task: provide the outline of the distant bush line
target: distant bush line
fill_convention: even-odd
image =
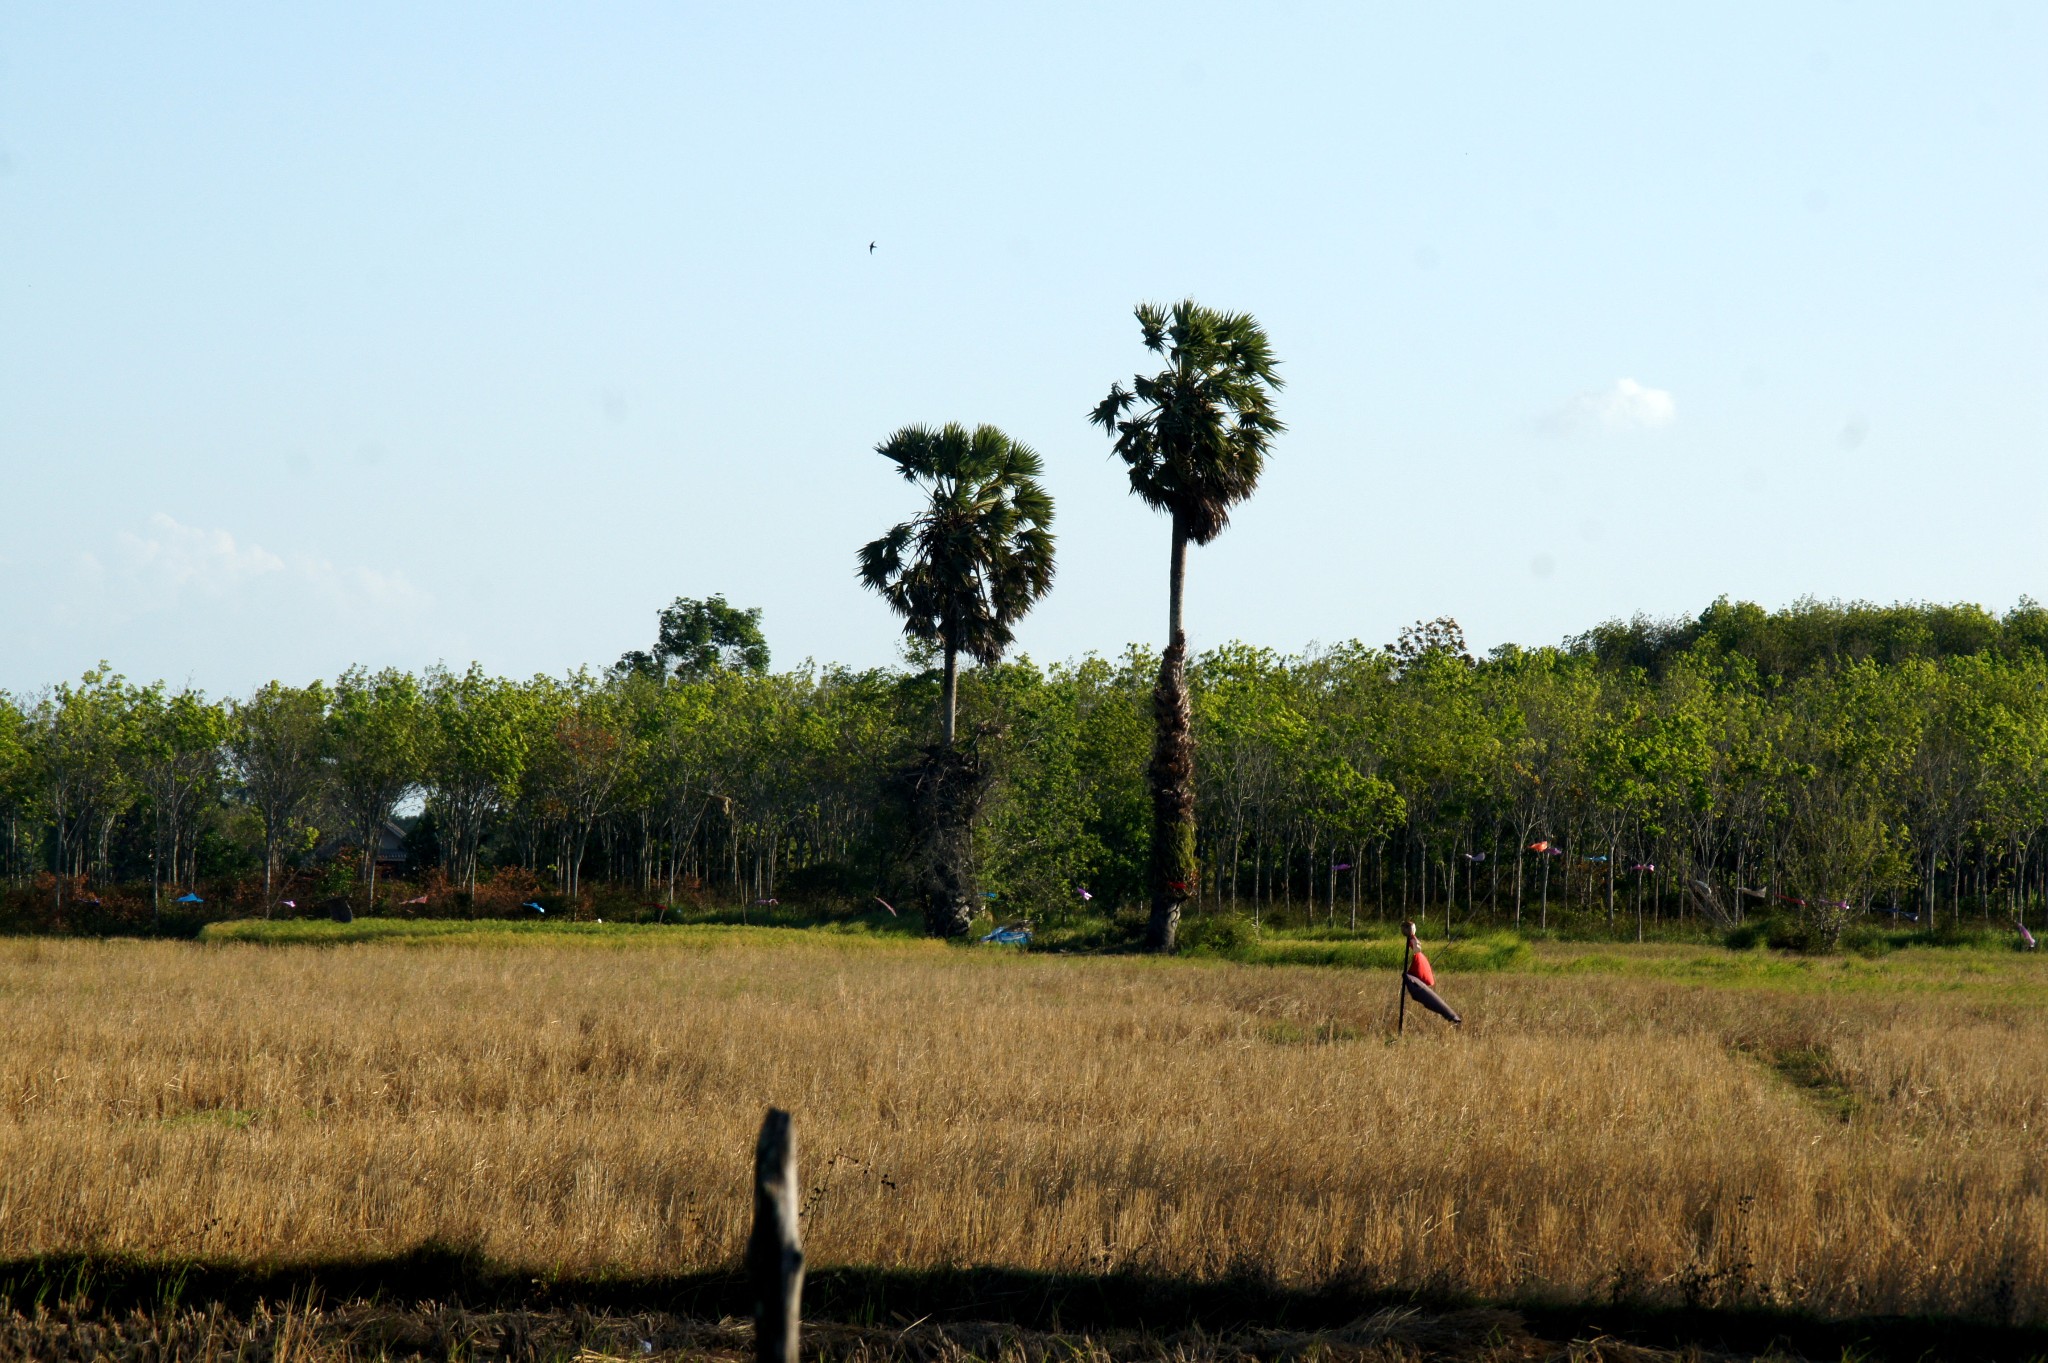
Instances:
[[[1679,919],[1718,931],[1765,908],[1823,946],[1871,914],[1886,926],[2038,921],[2048,884],[2048,612],[2027,601],[2003,616],[1975,607],[1803,602],[1776,613],[1722,599],[1692,620],[1610,622],[1555,646],[1471,655],[1454,621],[1419,624],[1386,648],[1347,643],[1288,656],[1235,643],[1190,659],[1201,866],[1193,911],[1294,927],[1416,915],[1535,928],[1564,912],[1630,933]],[[634,668],[517,682],[470,671],[349,671],[331,683],[273,684],[225,701],[126,680],[104,666],[38,694],[0,698],[0,868],[13,912],[81,926],[107,914],[193,924],[221,913],[304,915],[324,905],[497,915],[618,905],[913,914],[914,854],[899,774],[931,739],[941,670],[715,667],[690,680]],[[973,844],[976,892],[993,915],[1060,925],[1143,905],[1151,821],[1145,780],[1156,657],[1137,649],[1043,667],[1025,657],[964,673],[958,732],[994,773],[993,796]],[[429,903],[406,907],[379,888],[392,873]]]

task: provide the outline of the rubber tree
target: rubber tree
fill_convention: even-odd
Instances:
[[[160,682],[136,692],[130,759],[140,787],[148,797],[152,828],[150,864],[153,917],[160,917],[166,865],[170,882],[189,884],[196,876],[196,864],[188,864],[188,854],[196,859],[197,817],[218,786],[228,725],[228,712],[189,689],[171,693]]]
[[[84,673],[78,685],[61,684],[44,697],[29,717],[28,737],[37,780],[53,834],[54,906],[61,913],[67,877],[83,877],[102,864],[111,826],[136,795],[130,774],[134,709],[133,693],[124,679],[103,664]]]
[[[437,813],[448,826],[451,878],[471,895],[476,890],[479,848],[487,825],[514,801],[527,764],[531,729],[524,721],[525,690],[513,682],[488,676],[474,663],[461,675],[436,667],[425,677],[422,767]]]
[[[272,680],[245,699],[229,704],[227,754],[230,771],[262,824],[266,917],[276,909],[276,873],[281,850],[326,788],[330,774],[326,716],[331,694],[320,681],[298,688]]]
[[[375,907],[377,863],[385,824],[400,802],[420,782],[427,719],[421,689],[413,676],[390,668],[373,674],[356,667],[343,674],[334,686],[328,717],[333,796],[353,836],[360,840],[367,913]]]

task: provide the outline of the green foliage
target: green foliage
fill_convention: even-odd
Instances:
[[[270,903],[279,856],[296,840],[304,852],[318,836],[304,821],[329,779],[327,760],[331,735],[327,723],[330,693],[319,681],[299,689],[273,681],[257,689],[246,701],[230,702],[224,755],[230,771],[239,782],[242,800],[256,811],[264,834],[265,904]]]
[[[1229,959],[1243,959],[1255,949],[1259,940],[1259,928],[1251,919],[1239,914],[1228,913],[1190,918],[1182,923],[1179,949],[1185,954],[1197,956],[1213,956]]]
[[[1043,672],[1026,662],[986,670],[974,679],[969,700],[969,713],[986,717],[994,742],[988,754],[1005,779],[998,785],[975,843],[980,883],[1006,914],[1024,915],[1043,925],[1065,923],[1078,916],[1083,904],[1078,895],[1108,854],[1090,797],[1084,728],[1073,719],[1085,682],[1068,668]]]
[[[1682,658],[1703,654],[1744,658],[1761,677],[1790,679],[1861,660],[1892,667],[1914,660],[1939,661],[1954,657],[1986,656],[2016,659],[2048,651],[2048,610],[2025,598],[2002,618],[1976,604],[1874,604],[1803,599],[1778,613],[1722,596],[1693,620],[1654,620],[1640,615],[1629,621],[1609,621],[1569,640],[1567,650],[1615,670],[1640,669],[1659,677]]]
[[[1745,951],[1765,945],[1772,933],[1775,923],[1771,918],[1754,917],[1732,928],[1724,934],[1723,943],[1732,950]]]
[[[417,679],[391,668],[373,674],[356,667],[344,673],[335,684],[328,716],[328,760],[333,796],[361,855],[363,881],[374,890],[377,855],[384,825],[403,796],[415,785],[427,736],[423,697]]]
[[[1841,949],[1864,957],[1875,957],[1888,954],[1900,945],[1899,934],[1874,925],[1857,925],[1844,930],[1839,939]]]
[[[491,822],[516,800],[532,753],[534,735],[528,719],[529,691],[505,680],[490,677],[474,664],[460,676],[438,667],[425,674],[418,768],[422,784],[432,793],[433,811],[445,825],[450,866],[454,877],[473,894],[476,883],[479,848]]]
[[[33,808],[36,780],[35,761],[29,745],[29,720],[20,707],[6,693],[0,693],[0,834],[4,834],[4,843],[0,843],[0,876],[11,882],[19,877],[26,868],[27,850],[22,844],[23,830]]]
[[[1699,642],[1650,671],[1563,649],[1508,649],[1474,660],[1447,622],[1430,622],[1386,649],[1354,643],[1293,657],[1233,644],[1187,660],[1199,891],[1186,902],[1188,927],[1235,914],[1260,926],[1262,946],[1342,955],[1407,915],[1434,941],[1517,927],[1531,935],[1630,937],[1872,953],[1946,941],[2011,946],[2016,916],[2041,931],[2048,858],[2048,662],[2028,651],[1829,663],[1772,682],[1748,659]],[[168,902],[186,886],[243,913],[317,904],[320,868],[348,848],[359,885],[388,818],[404,826],[387,841],[439,866],[388,899],[430,897],[420,913],[506,912],[536,891],[565,912],[846,916],[915,923],[914,839],[885,781],[927,745],[940,680],[925,670],[719,671],[698,682],[624,674],[512,680],[471,669],[347,674],[335,686],[271,683],[226,704],[97,669],[25,702],[0,699],[0,877],[48,923],[147,922],[152,877]],[[1127,944],[1115,915],[1148,912],[1153,808],[1147,783],[1159,656],[1138,650],[1045,667],[1020,657],[966,673],[959,702],[993,786],[970,846],[976,901],[1078,950]],[[233,881],[270,867],[264,892]]]
[[[702,599],[678,597],[659,613],[657,641],[650,651],[629,650],[613,668],[616,674],[641,676],[656,680],[670,677],[685,682],[702,681],[721,671],[737,671],[761,676],[769,670],[771,653],[761,628],[762,611],[759,607],[743,609],[730,606],[721,594]]]
[[[136,693],[104,664],[83,674],[78,685],[60,684],[43,699],[29,716],[26,744],[34,782],[50,828],[56,897],[61,902],[66,877],[87,877],[106,868],[113,827],[134,803],[136,792],[131,759],[137,743]]]
[[[163,882],[189,886],[197,881],[204,815],[212,806],[224,768],[223,748],[232,727],[227,710],[188,690],[169,695],[160,683],[132,694],[129,764],[148,808],[151,831],[150,857],[156,890],[152,903],[160,912]]]
[[[1390,980],[1403,963],[1405,946],[1398,936],[1369,937],[1364,939],[1319,934],[1312,931],[1268,934],[1232,957],[1249,964],[1284,965],[1317,965],[1389,972]],[[1532,958],[1530,948],[1518,935],[1508,932],[1493,932],[1432,946],[1429,954],[1436,967],[1447,975],[1512,969],[1527,965]]]

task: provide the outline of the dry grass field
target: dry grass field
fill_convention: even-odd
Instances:
[[[1392,1043],[1393,980],[1381,972],[1035,956],[833,936],[689,930],[666,936],[318,947],[33,940],[0,941],[0,1258],[59,1251],[276,1262],[394,1253],[426,1242],[460,1245],[541,1274],[677,1273],[732,1264],[745,1235],[752,1136],[769,1103],[796,1113],[812,1262],[1266,1276],[1278,1283],[1466,1291],[1490,1297],[1778,1304],[1826,1315],[1909,1312],[2048,1323],[2048,970],[2025,958],[1951,957],[1888,977],[1846,967],[1734,984],[1697,982],[1644,955],[1647,972],[1540,952],[1536,969],[1442,979],[1470,1023],[1458,1034],[1425,1017]]]

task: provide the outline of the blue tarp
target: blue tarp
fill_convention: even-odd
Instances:
[[[181,904],[203,904],[205,901],[199,896],[194,893],[188,893],[176,899],[174,902]]]
[[[999,928],[980,939],[983,944],[1027,944],[1031,939],[1030,929],[1020,928]]]

